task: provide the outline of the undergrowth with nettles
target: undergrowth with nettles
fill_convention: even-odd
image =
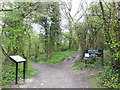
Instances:
[[[1,75],[2,75],[2,79],[0,83],[1,86],[2,84],[2,88],[9,88],[13,85],[15,84],[16,70],[15,72],[16,68],[14,65],[2,65],[0,66],[2,70]],[[31,65],[30,63],[27,64],[26,73],[26,78],[29,78],[35,76],[37,72]],[[23,79],[22,81],[23,75],[23,63],[19,63],[18,68],[18,81],[19,79],[18,84],[23,84]]]

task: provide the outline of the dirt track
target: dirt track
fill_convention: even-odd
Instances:
[[[93,86],[94,82],[92,79],[93,76],[97,73],[99,73],[99,70],[93,69],[87,69],[87,68],[80,70],[72,70],[71,68],[75,61],[78,60],[79,56],[79,55],[80,54],[77,53],[73,54],[66,59],[61,63],[57,65],[48,65],[44,64],[32,63],[33,67],[35,67],[38,71],[38,72],[37,76],[33,78],[27,79],[25,84],[23,85],[18,85],[13,87],[22,88],[91,88],[96,86]]]

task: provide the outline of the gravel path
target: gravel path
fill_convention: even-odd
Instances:
[[[99,70],[93,69],[87,69],[87,68],[80,70],[72,70],[71,68],[75,61],[78,60],[79,56],[78,52],[77,54],[76,52],[75,54],[73,54],[66,59],[61,63],[57,65],[48,65],[44,64],[32,63],[33,67],[35,67],[38,71],[38,73],[36,77],[28,79],[26,79],[26,83],[23,85],[18,85],[13,87],[20,88],[90,88],[95,87],[91,85],[94,84],[92,78],[95,75],[93,74],[99,73]]]

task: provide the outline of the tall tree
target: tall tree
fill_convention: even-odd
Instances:
[[[112,64],[112,66],[114,70],[118,70],[119,74],[120,72],[120,64],[119,66],[120,60],[120,37],[119,33],[120,35],[119,23],[118,14],[119,6],[119,2],[104,3],[100,1],[99,3],[101,8],[102,17],[101,18],[103,19],[104,23],[105,27],[104,25],[104,30],[107,43],[107,46],[108,44],[110,50],[112,54],[113,59]],[[119,76],[120,78],[120,75]]]
[[[81,0],[78,2],[78,6],[77,10],[74,10],[73,4],[74,2],[74,0],[70,0],[64,1],[61,0],[61,10],[63,14],[63,17],[67,19],[66,22],[67,20],[66,26],[67,24],[67,28],[65,28],[69,30],[69,34],[70,34],[68,39],[69,41],[69,49],[72,50],[74,46],[75,39],[74,38],[75,28],[74,27],[81,19],[84,15],[86,11],[86,8],[82,5],[86,5],[86,3],[85,2]],[[74,11],[74,16],[73,13],[73,9]]]
[[[44,12],[42,13],[44,13],[45,11],[46,15],[42,15],[41,17],[41,15],[37,17],[36,17],[34,22],[40,24],[38,25],[42,25],[44,29],[44,36],[43,34],[44,38],[44,43],[45,47],[44,47],[46,55],[47,55],[46,57],[48,60],[51,56],[53,51],[54,52],[56,49],[57,48],[58,48],[60,41],[61,28],[60,27],[60,16],[59,3],[57,2],[44,2],[46,3],[41,3],[43,7],[42,7]],[[37,12],[40,10],[35,11]]]

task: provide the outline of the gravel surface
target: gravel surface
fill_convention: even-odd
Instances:
[[[80,56],[79,53],[74,53],[76,54],[73,54],[66,59],[64,61],[57,65],[54,65],[40,64],[32,62],[33,67],[37,69],[38,73],[35,77],[28,79],[26,79],[26,81],[24,85],[16,85],[12,87],[17,88],[91,88],[96,87],[92,85],[95,84],[93,80],[92,81],[92,76],[93,78],[95,74],[100,72],[100,70],[96,69],[90,69],[86,68],[81,70],[72,70],[71,68],[73,64],[74,64],[76,60],[78,60]]]

